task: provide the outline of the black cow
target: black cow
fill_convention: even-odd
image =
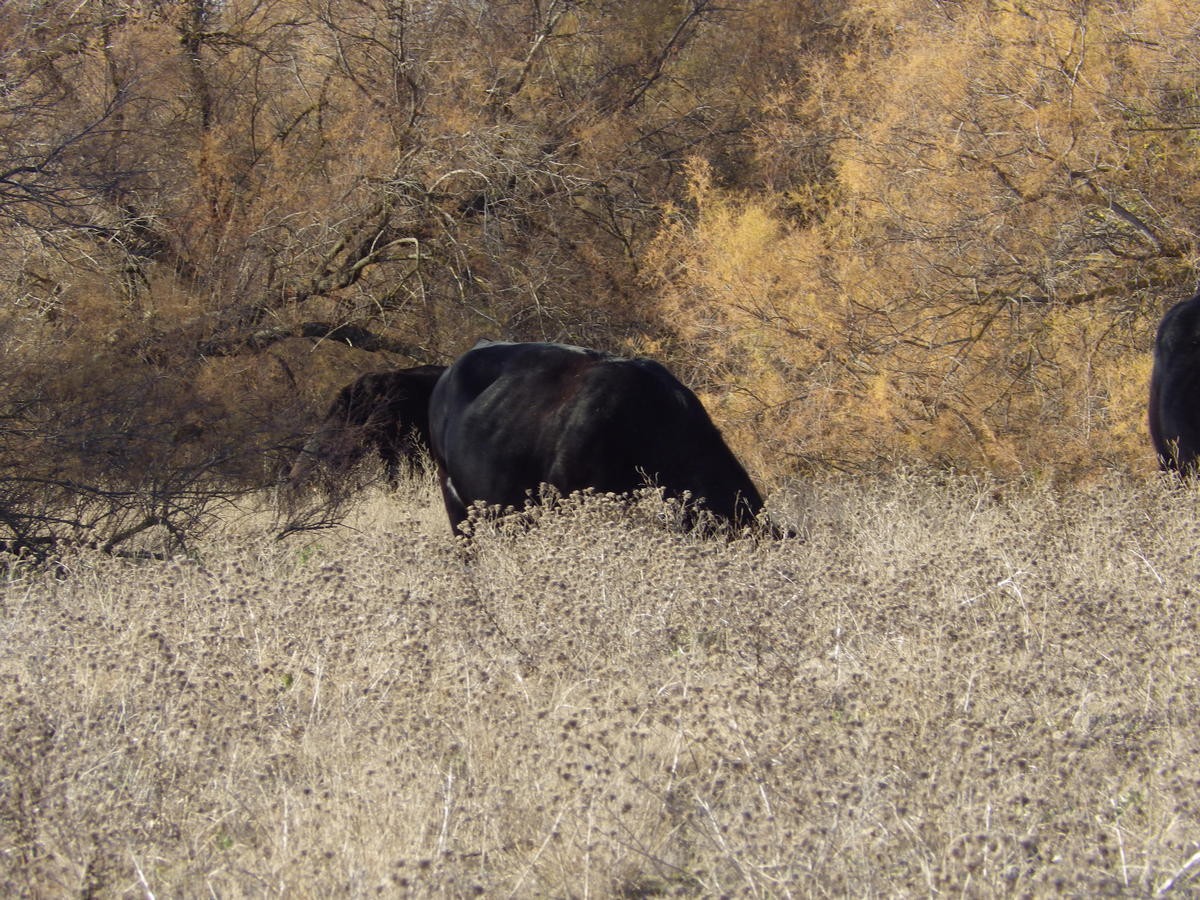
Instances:
[[[1163,317],[1156,336],[1149,399],[1149,430],[1161,467],[1165,470],[1175,470],[1183,474],[1196,474],[1200,452],[1200,292],[1192,297],[1175,305]]]
[[[395,481],[401,460],[411,460],[420,452],[429,450],[429,399],[434,386],[446,367],[427,365],[393,371],[366,374],[341,389],[318,429],[305,444],[291,469],[289,482],[293,489],[299,488],[318,464],[333,476],[344,474],[374,446],[382,460],[389,481]]]
[[[430,438],[449,519],[455,531],[466,520],[469,506],[479,500],[491,507],[520,509],[545,483],[564,495],[584,489],[623,494],[648,484],[661,487],[667,496],[680,497],[686,492],[716,516],[736,526],[752,523],[763,506],[760,494],[695,395],[658,363],[644,358],[621,358],[585,348],[550,343],[506,343],[482,341],[447,369],[434,389],[430,405]]]

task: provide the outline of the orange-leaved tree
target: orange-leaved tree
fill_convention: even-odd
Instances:
[[[667,316],[712,368],[710,400],[767,459],[857,467],[890,462],[925,462],[998,471],[1088,472],[1113,465],[1136,470],[1151,466],[1143,424],[1150,336],[1163,308],[1193,288],[1200,158],[1196,153],[1196,5],[1182,2],[1052,7],[970,2],[961,4],[847,4],[842,20],[853,40],[813,64],[802,90],[773,118],[772,145],[819,146],[825,163],[754,191],[723,186],[702,161],[693,166],[691,199],[672,214],[647,258]]]

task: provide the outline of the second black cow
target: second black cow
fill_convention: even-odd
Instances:
[[[1150,434],[1162,469],[1177,470],[1183,474],[1196,474],[1200,455],[1200,292],[1192,297],[1173,306],[1162,319],[1155,340],[1148,413]]]
[[[715,516],[738,527],[754,522],[763,505],[759,492],[714,425],[698,398],[657,362],[641,358],[623,358],[580,347],[545,343],[507,343],[482,341],[452,364],[435,386],[430,405],[430,440],[451,525],[456,531],[467,518],[469,507],[478,500],[490,507],[521,509],[544,483],[564,495],[590,488],[599,492],[625,494],[645,485],[660,486],[668,497],[688,495]]]
[[[288,479],[293,490],[299,488],[319,466],[331,480],[339,480],[373,447],[377,452],[390,482],[396,479],[402,461],[411,461],[428,449],[428,411],[430,395],[445,366],[426,365],[397,370],[365,374],[342,388],[330,406],[320,427],[306,442],[291,469]]]

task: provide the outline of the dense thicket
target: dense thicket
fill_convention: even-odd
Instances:
[[[1060,4],[734,0],[99,0],[69,3],[23,0],[0,7],[0,379],[3,383],[0,504],[12,530],[33,540],[54,509],[70,527],[115,536],[152,521],[182,527],[209,485],[254,487],[271,478],[298,429],[339,385],[364,369],[447,360],[480,337],[566,340],[661,356],[703,394],[759,477],[768,482],[801,468],[919,462],[1011,472],[1149,468],[1142,418],[1150,334],[1164,307],[1191,289],[1196,250],[1198,5],[1187,0]],[[104,514],[62,514],[64,496],[100,504]]]

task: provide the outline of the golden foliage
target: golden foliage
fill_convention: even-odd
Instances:
[[[1200,83],[1181,63],[1195,55],[1195,25],[1182,4],[1151,4],[1129,13],[1106,5],[1057,9],[1005,4],[930,5],[915,3],[848,11],[844,21],[861,35],[854,51],[813,81],[809,103],[828,130],[828,165],[820,177],[771,191],[721,188],[703,160],[692,163],[690,205],[670,218],[646,257],[668,321],[708,365],[709,399],[735,430],[739,446],[770,445],[765,457],[797,464],[874,465],[886,461],[1073,473],[1108,465],[1143,471],[1153,465],[1143,428],[1148,342],[1160,311],[1190,287],[1197,165],[1191,124],[1179,120],[1180,96],[1193,96]],[[812,120],[797,113],[792,133],[812,128]],[[780,141],[788,131],[776,121],[772,135]]]
[[[68,367],[101,343],[152,379],[165,371],[202,380],[204,398],[247,398],[246,421],[269,421],[286,376],[311,411],[357,368],[449,360],[479,337],[562,340],[659,354],[702,394],[756,474],[770,481],[802,468],[916,462],[1008,472],[1149,468],[1153,463],[1142,424],[1149,341],[1160,312],[1193,287],[1200,177],[1196,142],[1200,57],[1195,0],[1046,5],[1005,2],[609,0],[593,3],[345,0],[113,5],[6,7],[0,14],[0,57],[7,78],[0,102],[0,164],[13,176],[0,187],[4,328],[15,372]],[[312,322],[380,338],[351,365],[329,339],[285,351],[257,335],[313,333]]]

